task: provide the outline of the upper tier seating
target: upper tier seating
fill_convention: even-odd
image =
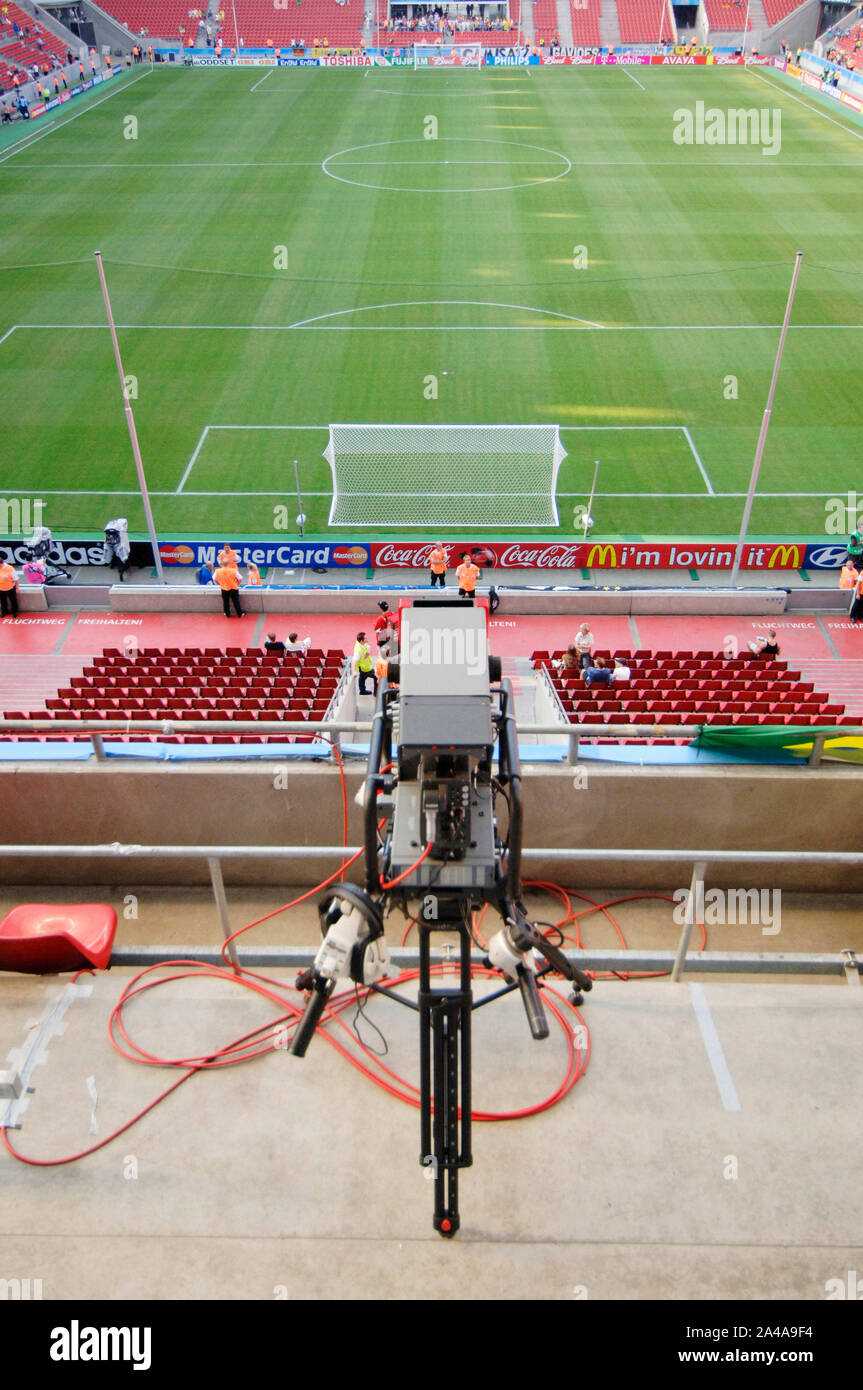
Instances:
[[[655,43],[661,40],[672,40],[674,36],[669,15],[669,0],[618,0],[618,17],[622,43]]]

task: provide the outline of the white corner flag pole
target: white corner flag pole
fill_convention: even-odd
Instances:
[[[165,583],[155,528],[131,404],[126,390],[125,377],[102,261],[101,252],[96,250],[95,254],[111,337],[124,403],[125,414],[152,548],[154,561],[160,583]]]
[[[767,401],[760,430],[735,556],[734,564],[729,586],[734,587],[738,581],[740,566],[769,425],[774,397],[795,295],[803,253],[797,252],[787,304],[779,342]]]

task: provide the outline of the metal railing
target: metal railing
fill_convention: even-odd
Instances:
[[[105,760],[104,735],[146,734],[155,739],[181,737],[186,734],[256,734],[265,737],[294,734],[312,734],[371,733],[372,720],[272,720],[141,720],[109,719],[79,720],[58,718],[49,720],[0,719],[0,739],[8,733],[89,735],[97,760]],[[568,762],[573,765],[578,761],[580,741],[592,742],[598,739],[618,741],[635,738],[646,740],[658,738],[694,742],[701,727],[720,729],[762,727],[758,725],[634,723],[609,725],[592,722],[550,723],[518,723],[518,732],[525,735],[556,735],[568,743]],[[863,738],[862,724],[839,725],[812,735],[813,748],[806,761],[810,767],[819,767],[827,739],[847,737]],[[804,742],[810,742],[804,725],[787,725],[787,729]]]
[[[836,953],[769,953],[689,952],[689,944],[696,919],[696,903],[708,869],[714,865],[827,864],[850,868],[863,868],[863,852],[839,851],[790,851],[570,848],[525,846],[522,850],[522,859],[548,859],[561,862],[674,863],[693,865],[681,935],[675,952],[615,950],[567,951],[572,962],[610,971],[659,970],[669,973],[673,982],[678,982],[687,967],[710,973],[811,973],[844,975],[850,984],[860,984],[859,969],[854,951],[848,948]],[[0,844],[0,858],[120,859],[125,860],[206,858],[217,912],[225,941],[231,937],[232,929],[222,870],[223,860],[254,859],[301,859],[345,861],[358,853],[360,847],[331,845],[251,846],[221,845],[146,845],[117,843],[88,845]],[[214,961],[221,958],[221,950],[200,951],[189,947],[156,948],[141,947],[113,952],[112,964],[126,967],[182,957]],[[243,959],[246,967],[308,965],[309,948],[257,948]],[[403,947],[391,953],[395,964],[415,964],[416,951]],[[240,965],[235,943],[229,942],[226,952],[235,968]]]

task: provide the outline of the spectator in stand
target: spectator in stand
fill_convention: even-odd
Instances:
[[[614,684],[626,684],[630,682],[632,673],[630,667],[620,658],[615,658],[612,674],[612,680]]]
[[[603,658],[597,657],[594,665],[588,665],[584,673],[584,679],[589,688],[595,685],[603,685],[608,686],[612,684],[612,671],[606,666]]]
[[[215,566],[213,562],[203,563],[197,573],[197,582],[202,585],[211,584],[215,582],[214,576]]]
[[[275,632],[268,632],[264,646],[265,651],[269,654],[284,655],[286,650],[284,642],[277,640]]]
[[[779,655],[780,647],[776,639],[776,632],[775,628],[769,628],[766,638],[760,637],[748,643],[749,648],[755,656],[773,658]]]
[[[286,645],[286,650],[290,652],[299,651],[307,652],[311,646],[311,638],[307,636],[299,640],[296,631],[288,634],[288,641]]]
[[[560,660],[554,663],[556,667],[561,673],[568,674],[576,674],[580,668],[580,663],[576,647],[571,643]]]
[[[358,694],[363,695],[367,694],[366,685],[370,676],[373,683],[373,694],[377,693],[377,678],[375,674],[369,646],[366,640],[366,633],[360,630],[357,634],[352,660],[353,665],[358,677]]]
[[[459,585],[459,597],[474,599],[477,581],[480,577],[480,570],[474,563],[470,554],[466,552],[462,554],[462,562],[457,571],[457,577]]]
[[[17,576],[14,568],[7,560],[1,560],[0,565],[0,616],[4,617],[9,616],[16,618],[18,614],[17,589]]]
[[[591,656],[594,644],[594,637],[587,622],[583,622],[575,638],[575,646],[582,668],[585,669],[591,666]]]
[[[431,551],[428,560],[431,573],[431,587],[435,587],[438,583],[443,588],[446,584],[446,550],[441,542],[436,542]]]
[[[214,574],[214,579],[221,591],[224,613],[227,618],[231,617],[231,606],[232,604],[237,616],[242,618],[243,614],[240,606],[238,592],[240,581],[239,569],[234,565],[223,562]]]
[[[859,572],[853,561],[847,557],[840,573],[839,582],[839,588],[849,590],[854,588],[859,576]]]

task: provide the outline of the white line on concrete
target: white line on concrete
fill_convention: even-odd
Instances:
[[[122,82],[98,101],[87,104],[80,110],[76,112],[66,120],[54,123],[41,133],[32,138],[24,136],[17,144],[20,148],[12,147],[7,153],[0,157],[1,164],[18,153],[24,152],[46,136],[66,126],[79,117],[93,110],[122,91],[127,91],[133,85],[149,74],[150,69],[129,82]],[[27,143],[22,143],[25,138]]]
[[[268,72],[254,84],[250,90],[250,94],[255,91],[272,75],[276,68],[270,68]]]
[[[688,987],[699,1028],[722,1101],[725,1109],[731,1111],[741,1111],[741,1106],[713,1018],[700,983],[689,983]]]
[[[618,68],[643,91],[647,90],[634,75],[630,72],[626,66],[621,64]]]

